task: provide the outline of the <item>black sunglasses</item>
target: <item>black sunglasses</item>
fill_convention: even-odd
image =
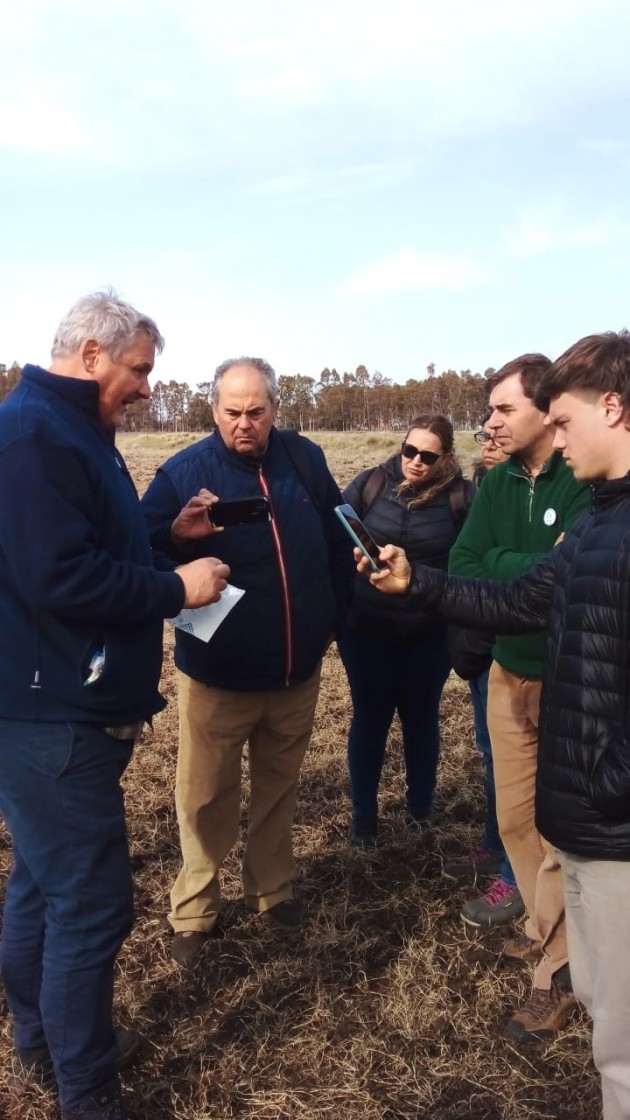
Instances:
[[[401,451],[403,456],[408,459],[419,457],[421,461],[424,465],[431,466],[435,464],[443,453],[438,453],[428,450],[420,450],[410,443],[405,442],[402,445]]]

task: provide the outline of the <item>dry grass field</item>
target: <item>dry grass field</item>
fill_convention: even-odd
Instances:
[[[155,722],[154,734],[139,744],[125,780],[130,839],[137,894],[137,921],[117,967],[116,1001],[119,1024],[140,1028],[146,1040],[137,1066],[123,1079],[138,1120],[596,1120],[600,1114],[598,1081],[590,1058],[590,1027],[587,1016],[577,1017],[568,1033],[552,1044],[522,1053],[501,1038],[501,1027],[515,1005],[529,994],[529,973],[506,968],[500,960],[501,935],[477,936],[457,916],[467,891],[453,889],[441,876],[442,861],[461,853],[478,837],[482,816],[481,769],[473,741],[467,686],[452,675],[442,703],[443,746],[434,829],[423,843],[406,831],[400,735],[394,724],[381,788],[382,844],[369,854],[350,851],[346,843],[348,808],[344,751],[350,713],[345,677],[335,648],[327,654],[313,740],[303,772],[295,830],[300,892],[310,909],[310,918],[301,934],[287,937],[271,932],[240,901],[239,848],[231,855],[224,873],[226,939],[211,943],[193,971],[183,972],[169,959],[168,890],[178,867],[178,842],[173,803],[177,724],[169,635],[162,688],[172,702]],[[316,434],[342,487],[360,468],[380,462],[400,444],[400,434]],[[0,1116],[10,1120],[50,1120],[57,1115],[54,1099],[42,1093],[18,1093],[10,1081],[10,1032],[4,1004],[0,1037]],[[140,489],[145,487],[158,464],[189,440],[185,436],[122,436],[121,444]],[[462,464],[469,468],[474,446],[470,434],[459,437]],[[10,845],[0,831],[0,878],[10,867]],[[243,827],[247,788],[244,784]]]

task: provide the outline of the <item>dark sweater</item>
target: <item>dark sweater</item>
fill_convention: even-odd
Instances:
[[[207,644],[186,633],[177,631],[175,659],[178,669],[201,683],[238,691],[272,690],[305,680],[312,674],[327,645],[343,624],[354,570],[351,544],[333,511],[342,498],[318,446],[306,439],[301,439],[303,454],[309,456],[311,481],[317,484],[318,510],[276,431],[272,429],[268,446],[261,462],[227,449],[218,431],[172,457],[160,468],[142,500],[153,545],[176,560],[214,554],[231,566],[230,582],[246,592]],[[170,539],[170,526],[183,505],[204,486],[226,501],[269,493],[274,522],[235,526],[180,548]]]
[[[509,580],[527,571],[539,558],[552,549],[560,533],[568,530],[589,502],[589,490],[577,480],[556,451],[533,480],[514,456],[490,470],[483,480],[466,523],[450,555],[449,569],[453,574]],[[517,675],[532,679],[541,679],[546,635],[542,632],[524,637],[500,636],[493,645],[493,658],[505,669]]]
[[[162,655],[162,620],[179,612],[185,595],[182,581],[172,572],[156,571],[136,492],[123,460],[98,417],[98,386],[95,382],[63,377],[27,364],[19,384],[0,408],[0,664],[0,718],[24,720],[93,722],[109,725],[122,724],[151,716],[165,705],[158,692]],[[104,670],[93,684],[85,685],[94,654],[105,651]]]
[[[446,570],[450,550],[456,540],[459,528],[454,519],[449,499],[449,487],[439,493],[425,505],[415,509],[409,509],[409,501],[416,495],[412,489],[398,493],[398,486],[403,479],[399,453],[381,465],[387,476],[387,484],[363,515],[363,522],[378,545],[389,543],[403,547],[410,562],[419,561],[439,570]],[[364,576],[356,575],[347,624],[364,633],[391,640],[442,635],[447,628],[438,613],[417,607],[412,610],[400,597],[384,595],[373,587]],[[362,494],[369,471],[363,471],[344,490],[344,500],[362,514]],[[466,483],[471,499],[473,491],[472,483]]]

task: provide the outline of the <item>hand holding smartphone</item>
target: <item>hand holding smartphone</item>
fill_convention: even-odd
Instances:
[[[379,561],[380,547],[372,538],[365,526],[352,506],[346,503],[335,507],[335,513],[341,522],[356,546],[369,561],[373,571],[379,571],[384,565]]]

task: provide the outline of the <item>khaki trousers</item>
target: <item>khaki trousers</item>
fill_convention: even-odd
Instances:
[[[604,1120],[630,1120],[630,968],[628,964],[628,947],[630,943],[630,862],[592,860],[559,852],[565,879],[567,926],[571,977],[575,995],[586,1007],[593,1019],[593,1058],[602,1079],[603,1111]]]
[[[535,826],[535,791],[538,745],[538,729],[541,682],[515,676],[493,661],[489,675],[487,719],[491,742],[496,790],[497,816],[500,834],[528,914],[525,929],[527,936],[542,943],[543,957],[535,970],[534,986],[549,990],[553,974],[567,962],[563,880],[557,853],[538,832]]]
[[[207,686],[178,673],[180,736],[176,786],[176,803],[183,863],[171,893],[170,923],[175,931],[210,931],[217,919],[221,903],[219,869],[238,838],[243,745],[248,741],[251,788],[247,841],[242,870],[245,899],[250,907],[261,912],[291,897],[295,867],[292,848],[292,829],[299,772],[311,735],[319,686],[321,663],[308,681],[276,691],[239,692]]]

